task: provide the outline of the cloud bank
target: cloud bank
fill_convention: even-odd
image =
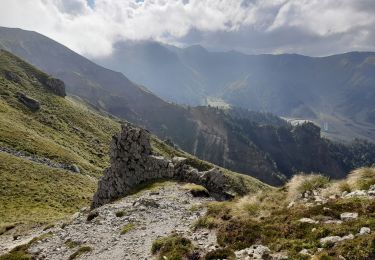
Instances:
[[[212,49],[225,50],[233,49],[249,53],[299,53],[317,56],[356,50],[375,50],[375,1],[370,0],[206,0],[56,0],[0,0],[0,26],[13,27],[36,31],[50,37],[76,51],[90,57],[108,56],[116,42],[131,40],[154,40],[177,45],[200,44]]]

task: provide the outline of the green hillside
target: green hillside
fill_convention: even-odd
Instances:
[[[96,188],[96,180],[87,176],[72,173],[68,171],[49,167],[13,156],[5,153],[0,153],[0,230],[2,226],[17,223],[30,223],[47,222],[62,218],[77,211],[90,203],[92,195]]]
[[[19,151],[27,155],[45,158],[57,163],[74,164],[80,169],[80,173],[75,173],[62,169],[54,168],[24,158],[20,158],[8,153],[0,152],[0,226],[15,223],[27,223],[46,222],[61,218],[76,211],[80,208],[89,204],[96,187],[97,178],[108,164],[108,148],[111,137],[119,128],[120,124],[107,116],[91,109],[85,104],[76,99],[69,97],[64,98],[54,94],[41,82],[49,76],[2,49],[0,54],[0,148],[10,148],[14,151]],[[34,112],[21,103],[17,98],[19,92],[40,102],[40,109]]]
[[[49,76],[10,53],[6,51],[0,50],[0,224],[0,229],[5,226],[16,223],[32,224],[50,222],[64,217],[75,212],[81,207],[89,205],[93,194],[96,189],[97,181],[103,171],[109,164],[108,150],[112,135],[120,130],[120,122],[106,114],[97,111],[89,105],[74,97],[64,97],[54,94],[53,89],[44,83]],[[249,176],[239,174],[226,170],[232,181],[233,191],[237,194],[243,194],[271,188],[271,187]],[[188,158],[189,164],[201,170],[212,168],[214,165],[198,159],[180,150],[174,149],[155,137],[153,139],[155,152],[167,157],[176,156],[183,156]],[[47,159],[53,162],[78,166],[80,172],[78,173],[59,168],[52,168],[46,163],[42,164],[32,161],[26,156]],[[35,110],[31,110],[19,100],[19,92],[39,102],[40,108]],[[10,148],[13,153],[1,152]],[[19,151],[23,154],[13,155]]]
[[[105,116],[91,110],[84,104],[70,97],[63,98],[49,92],[45,85],[37,79],[49,76],[47,75],[9,53],[5,51],[0,51],[0,146],[12,148],[51,159],[58,162],[74,164],[78,165],[82,172],[94,176],[99,176],[108,163],[107,150],[111,137],[119,128],[119,124]],[[40,102],[41,108],[35,112],[31,111],[25,106],[19,102],[16,96],[20,92]],[[9,79],[9,71],[14,75],[14,79]]]

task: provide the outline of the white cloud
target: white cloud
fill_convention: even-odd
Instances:
[[[216,48],[227,49],[235,48],[247,52],[274,52],[287,51],[318,55],[354,49],[374,49],[375,27],[375,6],[371,0],[205,0],[96,0],[92,9],[85,0],[0,0],[0,26],[15,27],[37,31],[58,41],[82,54],[94,57],[111,54],[113,43],[123,40],[156,40],[164,42],[181,44],[188,43],[199,43]],[[193,32],[200,37],[192,36]]]

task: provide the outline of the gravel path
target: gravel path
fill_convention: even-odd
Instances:
[[[87,221],[88,212],[82,212],[69,224],[63,228],[52,228],[53,235],[30,248],[30,252],[37,255],[36,259],[67,259],[81,246],[90,246],[93,251],[83,254],[80,259],[127,259],[131,260],[138,259],[154,259],[150,252],[153,241],[159,237],[169,235],[173,232],[180,233],[184,236],[190,238],[203,252],[216,247],[216,235],[206,230],[192,231],[191,226],[204,211],[204,207],[196,207],[213,199],[207,198],[195,198],[178,183],[167,183],[157,190],[145,191],[129,196],[114,203],[102,206],[94,211],[100,214],[91,221]],[[127,234],[121,234],[122,227],[129,224],[133,226]],[[74,241],[78,246],[70,249],[66,241]],[[119,211],[124,213],[121,217],[116,216]]]

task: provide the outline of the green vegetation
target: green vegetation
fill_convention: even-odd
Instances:
[[[306,176],[298,188],[299,193],[303,193],[307,191],[312,191],[320,188],[324,188],[329,182],[329,178],[325,177],[327,176],[319,175],[309,175],[309,177],[307,179]],[[296,175],[297,177],[299,176],[297,175]]]
[[[174,260],[180,260],[185,258],[188,254],[192,253],[193,247],[192,242],[188,239],[176,234],[173,234],[167,237],[160,238],[153,242],[152,248],[151,250],[153,254],[157,254],[159,255],[158,259],[161,260],[165,259]]]
[[[0,226],[0,235],[4,234],[5,233],[10,230],[14,229],[16,226],[16,224],[3,224],[1,225]]]
[[[203,186],[190,183],[183,185],[183,188],[187,190],[195,197],[208,197],[209,195],[209,194],[208,190],[204,187]]]
[[[59,162],[78,165],[82,172],[95,176],[99,176],[108,164],[108,158],[107,151],[111,136],[119,130],[119,124],[105,115],[95,111],[85,104],[75,99],[67,97],[63,98],[55,95],[47,90],[45,85],[37,79],[49,77],[47,75],[9,53],[0,51],[0,145],[43,157]],[[40,111],[32,112],[17,100],[16,95],[19,91],[39,101],[41,105]],[[5,76],[10,70],[18,80],[12,81]]]
[[[120,218],[126,215],[126,212],[122,210],[120,211],[119,211],[115,213],[116,217],[119,217]]]
[[[5,147],[31,155],[49,159],[56,162],[68,164],[74,164],[79,167],[81,174],[74,173],[59,169],[52,168],[4,153],[0,153],[0,225],[39,223],[43,223],[60,219],[76,211],[81,207],[88,205],[96,188],[96,179],[88,177],[87,175],[98,177],[109,163],[107,152],[111,136],[119,130],[120,124],[114,120],[90,107],[86,104],[76,99],[68,97],[64,98],[54,95],[44,83],[49,76],[18,58],[8,52],[0,51],[0,147]],[[20,92],[36,100],[42,105],[38,111],[33,112],[19,102],[16,96]]]
[[[63,170],[52,168],[4,153],[0,153],[0,225],[15,223],[43,223],[55,220],[60,219],[79,210],[80,208],[89,204],[93,193],[96,188],[96,181],[87,176],[76,174]]]
[[[300,174],[292,177],[292,179],[287,183],[288,191],[288,195],[289,199],[294,199],[299,195],[304,193],[308,191],[312,192],[311,191],[323,188],[327,186],[329,182],[329,179],[325,176],[318,174],[312,174],[308,175],[304,174]]]
[[[371,167],[373,168],[361,168],[354,171],[348,176],[348,185],[349,185],[351,189],[356,189],[365,190],[369,189],[370,186],[375,184],[375,167]]]
[[[78,246],[79,244],[79,243],[71,239],[67,239],[69,240],[66,240],[64,244],[65,244],[66,247],[70,248],[74,248]]]
[[[81,246],[78,250],[71,255],[70,254],[69,260],[71,260],[75,259],[81,255],[82,255],[93,250],[92,249],[90,246]]]
[[[94,210],[95,211],[92,211],[88,214],[86,219],[87,221],[91,221],[97,217],[99,216],[99,212]]]
[[[122,227],[121,231],[121,235],[123,235],[129,232],[135,228],[135,224],[133,223],[130,223],[126,224],[126,225]]]
[[[42,240],[50,236],[52,234],[48,233],[43,235],[42,235],[33,239],[28,243],[23,245],[18,246],[13,249],[8,253],[0,256],[0,260],[30,260],[34,259],[32,256],[27,253],[27,251],[31,246],[37,242]]]
[[[194,223],[194,227],[195,229],[202,228],[206,228],[211,229],[217,226],[216,218],[209,215],[206,215],[201,217]]]
[[[209,260],[226,259],[231,260],[236,259],[235,255],[233,250],[225,248],[221,249],[217,249],[209,252],[205,255],[204,260]]]
[[[0,224],[47,222],[62,218],[74,212],[81,207],[88,205],[96,187],[96,181],[84,175],[99,177],[109,164],[108,151],[111,136],[119,131],[121,125],[106,114],[98,111],[78,99],[70,97],[62,97],[54,95],[44,83],[49,76],[6,51],[0,51],[0,147],[6,147],[35,156],[44,157],[57,162],[78,165],[81,174],[75,174],[59,169],[55,169],[3,153],[1,153],[0,170]],[[188,160],[189,164],[201,170],[209,170],[213,165],[200,160],[179,150],[173,149],[153,136],[153,146],[155,151],[160,153],[167,157],[176,156],[185,156]],[[40,109],[33,112],[19,102],[16,96],[20,92],[40,102]],[[248,186],[244,189],[242,184],[238,182],[242,192],[258,187],[267,187],[260,182],[248,176],[242,176]],[[151,189],[159,184],[145,184]]]
[[[317,175],[302,175],[293,179],[283,188],[277,190],[261,191],[254,195],[238,198],[232,201],[209,203],[206,215],[201,217],[196,223],[195,228],[203,227],[217,230],[217,242],[223,247],[233,250],[243,249],[256,243],[267,246],[273,251],[277,252],[286,251],[291,259],[305,259],[298,253],[303,249],[307,249],[313,254],[320,257],[315,259],[337,259],[340,254],[347,259],[373,259],[375,255],[375,233],[359,236],[355,236],[353,240],[347,240],[337,243],[334,247],[321,245],[319,239],[328,236],[345,236],[349,234],[357,234],[362,227],[368,227],[375,231],[375,201],[366,197],[348,198],[340,198],[328,200],[326,204],[314,204],[309,206],[302,202],[296,204],[292,207],[287,207],[290,202],[296,198],[296,191],[304,192],[308,189],[321,189],[322,193],[332,194],[338,182],[329,182]],[[357,212],[359,216],[355,221],[345,221],[341,224],[335,224],[323,223],[328,219],[340,219],[340,214],[346,212]],[[298,221],[302,218],[310,218],[319,222],[319,224],[305,223]],[[372,169],[361,169],[361,173],[357,172],[352,173],[361,176],[364,172],[367,177]],[[356,186],[353,175],[350,175],[346,181]],[[324,247],[323,252],[318,253],[318,248]],[[372,183],[375,176],[366,180]],[[360,184],[362,179],[355,178]]]
[[[129,194],[134,195],[139,195],[143,192],[147,191],[151,192],[154,191],[158,191],[160,188],[165,187],[169,185],[172,185],[176,182],[164,180],[157,180],[150,182],[146,182],[139,185],[129,192]]]

